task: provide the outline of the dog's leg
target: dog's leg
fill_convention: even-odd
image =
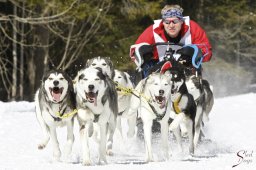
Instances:
[[[57,138],[56,129],[55,127],[50,127],[50,134],[53,147],[53,156],[56,161],[59,161],[60,160],[61,152],[59,147],[59,143]]]
[[[194,124],[192,120],[188,118],[187,121],[188,136],[189,138],[189,152],[192,156],[194,153],[194,141],[193,138],[194,140],[194,135],[193,128]]]
[[[169,159],[169,154],[168,150],[169,152],[168,141],[168,122],[165,120],[164,119],[161,123],[161,130],[162,144],[162,148],[164,156],[164,159],[167,160]]]
[[[130,138],[132,138],[134,136],[135,132],[136,124],[137,114],[134,115],[127,119],[128,127],[129,128],[127,133],[127,137]]]
[[[116,119],[113,113],[110,118],[110,120],[108,124],[108,132],[109,134],[107,144],[107,155],[113,155],[112,147],[113,143],[113,138],[116,127]],[[121,122],[121,117],[120,120]]]
[[[133,95],[132,95],[130,99],[130,104],[129,108],[127,112],[127,114],[125,114],[127,118],[132,116],[137,115],[137,111],[141,103],[141,99]]]
[[[195,120],[195,128],[194,143],[194,144],[195,149],[198,143],[201,130],[201,126],[203,114],[203,111],[202,106],[198,105],[197,108],[197,110]]]
[[[187,137],[188,134],[186,126],[184,123],[182,123],[180,124],[181,134],[182,137]]]
[[[107,130],[107,124],[105,123],[101,124],[99,124],[100,128],[99,126],[100,130],[100,134],[99,149],[99,159],[98,163],[101,164],[102,162],[102,161],[107,164],[106,155],[106,142],[107,138],[105,137],[107,137],[106,132],[107,134],[106,128]]]
[[[179,125],[177,128],[173,130],[173,133],[176,139],[178,146],[178,153],[183,153],[182,142],[181,131]]]
[[[117,126],[116,127],[118,128],[116,128],[118,131],[122,139],[123,139],[123,137],[121,125],[121,116],[117,116]]]
[[[40,149],[40,150],[45,148],[48,143],[50,139],[49,132],[49,128],[44,121],[42,116],[41,113],[42,115],[40,108],[40,107],[37,103],[36,108],[36,116],[38,121],[43,133],[43,139],[40,143],[39,145],[38,143],[38,149]]]
[[[90,122],[86,122],[86,124],[84,125],[80,125],[80,137],[82,148],[82,164],[86,166],[92,165],[91,164],[90,156],[89,143],[89,133],[88,135],[89,130]]]
[[[146,162],[151,162],[153,161],[152,146],[152,134],[151,130],[152,128],[153,120],[149,120],[145,121],[143,119],[144,138],[145,142],[146,154]]]
[[[181,123],[184,118],[185,118],[185,114],[182,112],[180,113],[176,116],[172,122],[169,127],[169,130],[173,131],[173,130],[178,128],[178,127]]]
[[[73,131],[74,123],[74,119],[70,120],[72,121],[67,122],[67,142],[65,148],[65,156],[68,157],[66,156],[70,155],[71,151],[72,151],[72,147],[74,142],[74,136]]]

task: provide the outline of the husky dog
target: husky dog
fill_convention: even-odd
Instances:
[[[97,56],[99,57],[95,57],[91,59],[87,60],[86,65],[86,67],[92,67],[97,68],[97,67],[101,68],[103,73],[107,75],[112,79],[113,79],[114,75],[114,67],[112,62],[109,58],[105,57]]]
[[[109,78],[109,77],[102,73],[101,68],[95,68],[89,67],[78,72],[77,79],[75,84],[76,98],[77,104],[78,114],[77,114],[80,127],[80,132],[82,148],[82,153],[83,165],[91,165],[88,140],[93,135],[96,139],[99,144],[99,163],[107,163],[106,154],[112,154],[112,149],[113,137],[114,131],[116,127],[116,118],[118,110],[117,95],[114,84]],[[107,132],[108,133],[108,140],[107,137]]]
[[[190,154],[194,154],[194,146],[196,145],[193,140],[197,141],[198,140],[194,138],[199,134],[201,128],[194,128],[199,126],[201,124],[199,122],[195,122],[197,108],[193,97],[188,91],[187,87],[185,83],[186,79],[184,71],[182,67],[181,67],[178,62],[177,64],[170,68],[171,76],[172,87],[171,88],[171,95],[172,105],[173,111],[170,116],[173,120],[169,127],[169,130],[173,131],[174,134],[178,143],[179,149],[181,152],[182,150],[181,141],[180,126],[183,122],[186,126],[186,128],[188,132],[189,142],[189,150]],[[199,125],[195,124],[198,123]]]
[[[116,88],[118,96],[118,110],[117,123],[117,127],[122,137],[122,129],[121,122],[121,118],[127,118],[127,122],[128,124],[129,130],[127,134],[128,137],[132,137],[134,135],[136,123],[136,119],[137,115],[136,114],[129,117],[127,117],[127,113],[129,109],[131,96],[132,94],[129,92],[125,91],[125,89],[132,89],[134,88],[134,84],[132,82],[130,78],[130,75],[126,72],[121,71],[119,70],[115,70],[115,75],[113,80],[116,84]]]
[[[153,161],[152,146],[152,134],[151,130],[152,128],[153,120],[157,120],[161,125],[162,147],[165,159],[169,159],[168,146],[168,123],[170,112],[171,107],[170,102],[170,93],[171,87],[170,80],[170,76],[165,74],[155,73],[151,73],[148,77],[144,79],[139,82],[135,89],[136,94],[131,97],[130,109],[127,115],[136,114],[138,110],[140,116],[143,123],[144,136],[146,152],[146,162]]]
[[[204,123],[204,121],[208,121],[209,119],[208,117],[211,110],[213,106],[214,100],[212,91],[210,88],[210,86],[207,80],[201,79],[200,78],[195,76],[196,75],[187,75],[186,78],[186,84],[188,88],[189,93],[193,95],[195,101],[197,106],[196,121],[197,122],[201,122],[202,126]],[[186,129],[184,129],[183,132],[186,132]],[[197,136],[196,139],[199,139]],[[195,127],[198,128],[200,127]]]
[[[76,114],[75,107],[75,97],[73,89],[72,81],[68,75],[63,72],[59,70],[52,70],[44,74],[41,86],[37,91],[35,95],[36,112],[36,116],[39,123],[42,129],[44,137],[41,143],[38,145],[38,149],[44,149],[48,143],[50,138],[52,142],[53,146],[53,155],[55,160],[60,160],[61,153],[58,140],[57,141],[56,127],[67,125],[67,137],[66,154],[70,154],[74,140],[73,130],[74,116],[75,112]]]

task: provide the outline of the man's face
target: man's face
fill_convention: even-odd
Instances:
[[[171,38],[176,38],[178,35],[181,29],[181,28],[183,21],[176,17],[171,17],[173,18],[167,18],[163,20],[163,23],[165,31],[166,31]]]

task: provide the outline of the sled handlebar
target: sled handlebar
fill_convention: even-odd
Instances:
[[[185,45],[181,43],[164,42],[158,42],[154,44],[151,45],[154,46],[167,45],[176,45],[182,47]]]

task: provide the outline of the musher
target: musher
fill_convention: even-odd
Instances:
[[[178,5],[165,5],[161,11],[162,19],[156,20],[155,19],[154,24],[145,29],[143,33],[139,37],[135,43],[130,49],[130,56],[137,66],[137,70],[142,71],[142,79],[148,76],[150,68],[151,68],[164,59],[164,56],[166,51],[166,47],[160,46],[152,46],[153,44],[161,42],[168,42],[178,44],[183,44],[183,47],[174,45],[171,47],[174,51],[175,55],[175,59],[182,63],[184,65],[190,70],[192,74],[195,74],[196,70],[201,78],[201,63],[204,62],[210,61],[212,54],[212,48],[210,43],[204,30],[194,21],[189,18],[189,16],[183,16],[183,9]]]

